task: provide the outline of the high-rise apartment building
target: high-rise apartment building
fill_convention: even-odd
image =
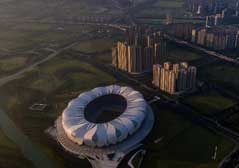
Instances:
[[[208,28],[209,27],[221,25],[223,23],[224,15],[225,15],[224,12],[221,14],[217,14],[209,16],[206,16],[206,27]]]
[[[225,26],[223,27],[202,28],[194,29],[192,31],[192,35],[191,42],[194,43],[216,50],[220,50],[235,49],[239,47],[238,44],[238,37],[239,27],[235,26]]]
[[[134,27],[129,30],[127,30],[126,42],[118,42],[116,47],[112,47],[112,65],[117,68],[121,70],[126,71],[130,73],[140,73],[153,70],[153,64],[157,64],[163,61],[161,60],[167,56],[167,44],[162,35],[161,32],[154,32],[154,31],[150,29],[146,29],[135,27]]]
[[[162,61],[163,61],[165,57],[167,57],[168,54],[167,49],[167,44],[165,40],[161,40],[161,41],[154,44],[154,50],[153,57],[154,63],[159,64],[157,63],[162,63]]]
[[[198,31],[198,33],[197,44],[202,45],[206,44],[205,43],[206,31],[206,29],[202,29]]]
[[[235,16],[239,16],[239,1],[237,1],[236,4],[236,11]]]
[[[195,89],[196,85],[196,80],[197,68],[193,66],[189,66],[187,62],[183,62],[179,64],[172,64],[169,62],[164,62],[163,66],[159,64],[155,64],[153,67],[153,85],[161,90],[173,95],[177,92],[185,91],[191,89]]]
[[[235,48],[239,48],[239,31],[237,31],[236,39],[235,44]]]
[[[171,15],[167,14],[165,20],[165,24],[168,25],[173,23],[173,17]]]

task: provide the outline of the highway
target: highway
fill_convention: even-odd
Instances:
[[[154,89],[148,86],[141,81],[140,81],[129,75],[120,71],[116,71],[109,65],[105,65],[101,64],[96,61],[91,59],[91,57],[82,57],[87,59],[83,60],[86,61],[91,64],[92,64],[103,71],[112,75],[117,78],[117,79],[125,82],[134,87],[139,87],[144,91],[152,95],[157,95],[162,98],[160,100],[168,102],[168,105],[174,107],[174,110],[175,108],[177,114],[191,121],[197,125],[210,129],[210,130],[230,139],[237,144],[234,150],[235,151],[239,150],[238,149],[239,134],[223,126],[219,123],[216,121],[212,119],[195,112],[194,110],[187,106],[163,94],[161,94]],[[228,168],[228,158],[230,158],[234,152],[232,152],[228,154],[225,159],[220,162],[219,168]],[[155,102],[153,103],[157,103],[159,102]]]
[[[239,61],[235,59],[229,57],[225,55],[218,53],[214,51],[209,50],[205,48],[198,46],[188,42],[174,37],[167,34],[164,34],[165,38],[178,44],[186,46],[199,51],[203,52],[207,54],[218,58],[223,60],[227,62],[231,62],[234,63],[239,64]]]
[[[236,133],[224,127],[215,121],[213,120],[198,114],[198,113],[193,112],[193,110],[179,102],[175,102],[175,101],[168,97],[164,95],[159,95],[170,102],[174,101],[174,103],[170,105],[175,106],[179,109],[177,113],[184,117],[189,119],[197,124],[208,128],[216,132],[228,137],[238,143],[239,138],[239,134]],[[45,58],[23,69],[16,73],[0,79],[0,86],[1,86],[16,79],[21,78],[24,74],[24,73],[33,69],[39,65],[46,62],[60,54],[62,52],[72,47],[78,43],[78,41],[75,41],[59,50],[52,53]],[[112,69],[107,66],[100,64],[93,60],[89,58],[89,63],[96,65],[103,70],[113,75],[119,79],[127,82],[133,85],[140,87],[150,93],[155,94],[155,90],[146,85],[142,82],[120,72],[112,71]],[[221,54],[206,49],[192,44],[182,40],[172,37],[168,35],[164,35],[167,39],[175,42],[181,45],[187,46],[210,55],[216,57],[225,61],[234,63],[238,64],[238,61]],[[74,23],[76,22],[65,21],[64,24],[81,24],[100,25],[112,27],[125,31],[127,26],[127,25],[114,24],[106,23],[98,23],[82,22]],[[11,121],[5,113],[5,112],[0,110],[0,114],[7,118],[6,122],[7,121]],[[5,130],[9,123],[0,123],[1,128]],[[9,139],[13,139],[12,135],[8,135]],[[31,21],[36,22],[42,23],[39,21]],[[27,157],[31,160],[30,156]],[[58,23],[54,22],[53,24]],[[20,145],[22,144],[17,144]]]
[[[15,124],[9,117],[5,111],[1,109],[0,110],[0,127],[6,136],[13,142],[17,145],[25,157],[32,162],[33,166],[37,168],[56,168],[59,166],[55,165],[54,166],[54,161],[49,158],[45,153],[46,152],[36,144],[31,141]],[[44,63],[55,57],[61,53],[62,52],[70,48],[79,43],[80,40],[88,34],[86,32],[79,37],[79,40],[73,41],[75,42],[70,43],[61,49],[57,50],[59,51],[54,51],[45,58],[19,71],[18,72],[8,76],[0,79],[0,87],[16,79],[21,78],[24,74],[25,73],[33,69],[39,65]]]
[[[55,51],[47,56],[47,57],[34,63],[31,65],[15,73],[5,77],[1,78],[0,79],[0,87],[7,83],[19,78],[23,77],[24,73],[25,73],[32,70],[37,67],[37,66],[46,62],[52,59],[64,51],[71,48],[76,45],[81,41],[82,41],[82,37],[83,38],[87,35],[88,35],[89,32],[85,32],[87,33],[83,33],[79,38],[78,36],[78,40],[74,40],[76,41],[70,43],[57,51]]]

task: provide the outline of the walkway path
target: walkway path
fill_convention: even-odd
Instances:
[[[56,168],[58,167],[52,163],[54,162],[50,160],[40,146],[37,145],[31,142],[31,140],[21,131],[9,117],[6,112],[0,109],[0,129],[2,129],[6,136],[18,146],[26,158],[31,161],[36,168]],[[46,62],[60,54],[62,52],[72,47],[77,44],[80,41],[76,41],[69,44],[63,48],[50,54],[45,58],[21,70],[16,73],[0,79],[0,87],[16,79],[21,78],[24,74],[25,72],[33,70],[36,67],[41,64]]]
[[[32,143],[30,139],[26,136],[24,134],[21,130],[17,128],[13,121],[11,120],[10,119],[4,111],[0,110],[0,126],[3,131],[7,137],[19,147],[23,154],[27,159],[31,161],[36,168],[57,168],[46,155],[42,149],[38,146]]]
[[[56,51],[49,55],[45,58],[21,70],[16,73],[0,79],[0,86],[4,86],[3,85],[14,80],[22,77],[24,73],[25,73],[32,70],[39,65],[48,61],[56,56],[65,50],[66,50],[72,47],[77,44],[79,43],[77,42],[73,42],[75,43],[72,43],[61,49],[57,51]]]

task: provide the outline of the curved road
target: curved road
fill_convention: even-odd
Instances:
[[[46,156],[45,152],[37,145],[31,142],[31,141],[15,124],[9,117],[6,112],[0,109],[0,127],[8,138],[12,141],[18,146],[25,157],[26,158],[31,161],[35,168],[41,168],[43,167],[46,168],[57,168],[57,165],[54,165],[52,160]],[[0,87],[16,79],[21,78],[24,74],[26,72],[32,70],[39,65],[46,62],[55,57],[62,52],[72,47],[77,44],[78,44],[78,40],[69,44],[63,48],[50,54],[45,58],[21,70],[16,73],[0,79]],[[81,37],[86,34],[88,33],[84,33]]]

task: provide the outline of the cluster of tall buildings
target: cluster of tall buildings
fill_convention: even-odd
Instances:
[[[195,15],[204,15],[215,14],[221,12],[221,10],[225,9],[227,4],[226,3],[224,0],[187,0],[186,4],[187,4],[188,9]]]
[[[237,1],[236,4],[235,12],[235,16],[239,16],[239,1]]]
[[[156,32],[152,29],[150,28],[138,27],[132,27],[127,30],[126,36],[126,40],[122,42],[118,41],[116,46],[112,48],[112,65],[121,70],[126,71],[130,73],[140,73],[150,71],[152,71],[153,67],[153,64],[156,64],[161,62],[163,58],[167,56],[167,44],[162,35],[161,32]]]
[[[153,67],[153,85],[161,90],[166,92],[172,95],[176,93],[176,92],[180,92],[193,89],[196,87],[196,80],[197,68],[193,66],[189,66],[187,62],[182,62],[179,64],[173,64],[170,62],[166,62],[162,65],[156,63]]]
[[[191,42],[200,45],[210,48],[214,50],[221,50],[234,49],[239,48],[239,28],[237,27],[231,26],[229,27],[225,27],[221,28],[219,27],[215,27],[211,29],[204,28],[194,29],[192,31],[192,37]]]
[[[170,34],[171,34],[177,37],[185,40],[190,41],[192,37],[192,30],[196,28],[197,26],[198,28],[198,25],[191,23],[177,23],[173,24],[169,25],[169,26],[166,31],[167,32]]]
[[[215,15],[206,16],[206,27],[210,27],[222,25],[223,23],[224,18],[227,10],[226,9],[221,12],[223,13],[213,14]]]
[[[220,27],[216,26],[210,27],[205,27],[197,24],[189,23],[176,23],[178,24],[173,24],[168,28],[167,32],[172,35],[185,40],[214,50],[222,50],[235,49],[239,48],[239,27],[237,26],[224,26]]]
[[[165,18],[165,24],[168,25],[173,23],[173,17],[171,15],[167,14]]]
[[[187,0],[186,3],[186,5],[188,9],[193,15],[204,16],[215,16],[223,13],[230,17],[234,17],[234,16],[238,17],[239,15],[239,0],[232,0],[228,1],[224,0]]]

